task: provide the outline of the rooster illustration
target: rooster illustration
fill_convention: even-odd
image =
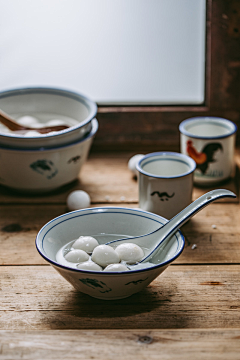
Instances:
[[[187,140],[187,152],[189,156],[195,160],[196,164],[196,168],[200,170],[204,175],[208,169],[209,163],[214,162],[215,162],[214,155],[217,150],[219,150],[223,151],[223,147],[222,147],[221,143],[210,143],[206,145],[205,145],[201,152],[199,152],[195,149],[191,140]]]

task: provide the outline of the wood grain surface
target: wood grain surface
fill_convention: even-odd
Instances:
[[[50,266],[38,253],[35,247],[35,238],[41,227],[51,219],[67,212],[66,199],[71,190],[80,189],[88,191],[91,197],[91,206],[120,206],[138,208],[138,185],[127,167],[127,162],[132,153],[92,153],[79,176],[79,181],[55,192],[39,196],[20,194],[1,188],[0,195],[0,360],[17,359],[108,359],[124,357],[131,359],[239,359],[240,337],[239,321],[240,317],[239,291],[240,285],[240,214],[239,199],[228,202],[214,202],[198,213],[181,228],[187,242],[180,257],[144,290],[126,299],[111,301],[106,301],[92,298],[77,291]],[[239,174],[226,185],[238,194]],[[194,187],[193,198],[198,197],[208,190]],[[240,163],[240,152],[236,150],[236,165]]]
[[[91,198],[91,206],[120,206],[138,208],[138,185],[127,167],[128,160],[133,154],[164,150],[179,151],[179,133],[178,126],[181,121],[192,116],[219,116],[232,120],[240,127],[240,97],[239,26],[240,2],[235,0],[208,0],[207,26],[206,97],[204,105],[192,107],[100,107],[98,112],[99,130],[95,139],[89,159],[84,165],[77,181],[50,194],[30,195],[17,193],[1,186],[0,191],[0,360],[85,359],[171,360],[180,359],[240,360],[240,212],[239,199],[215,202],[200,212],[181,228],[187,242],[181,256],[144,290],[126,299],[113,301],[98,300],[78,292],[49,265],[40,256],[35,248],[35,238],[39,230],[47,221],[68,211],[65,200],[72,190],[81,189],[87,191]],[[220,185],[239,194],[240,148],[236,152],[236,177]],[[212,189],[194,187],[193,200]],[[240,140],[238,131],[236,140],[239,146]]]
[[[86,360],[91,359],[110,360],[114,359],[145,360],[149,359],[180,360],[192,359],[199,360],[205,359],[222,360],[235,360],[240,351],[240,331],[237,329],[221,329],[211,330],[203,329],[197,330],[193,329],[189,330],[184,329],[178,330],[153,330],[143,329],[141,330],[61,330],[39,331],[0,331],[1,345],[0,359],[5,360],[26,359],[24,360],[60,359],[71,360],[78,359],[82,359]]]
[[[210,263],[208,264],[231,263],[240,264],[240,253],[239,249],[240,237],[239,229],[240,209],[236,204],[227,204],[213,203],[198,213],[186,224],[181,229],[185,237],[186,242],[184,250],[180,257],[174,263],[189,264]],[[43,204],[31,205],[8,205],[0,207],[0,265],[35,265],[46,263],[36,251],[35,246],[35,239],[38,232],[45,223],[67,211],[66,205],[58,205],[52,204],[47,206]],[[126,204],[110,203],[111,206],[126,206]],[[138,204],[127,204],[128,207],[136,208]]]
[[[240,265],[210,265],[206,266],[192,265],[172,265],[155,280],[144,290],[126,299],[110,301],[99,300],[78,292],[50,266],[1,266],[0,321],[0,329],[11,330],[25,330],[72,329],[145,329],[235,328],[239,327],[239,295],[240,279],[239,275]]]

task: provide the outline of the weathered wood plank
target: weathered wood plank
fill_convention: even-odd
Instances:
[[[131,203],[138,204],[138,185],[137,181],[133,176],[127,165],[128,161],[135,153],[118,153],[108,153],[92,154],[84,165],[77,181],[49,194],[33,195],[28,195],[15,192],[0,186],[0,204],[30,204],[34,203],[39,204],[66,204],[67,197],[70,192],[76,190],[83,190],[89,193],[92,204],[108,204],[113,202],[125,205]],[[194,187],[193,194],[193,200],[210,190],[221,187],[228,189],[238,194],[238,188],[239,178],[234,178],[218,186],[201,188],[199,187]],[[217,202],[238,202],[238,198],[234,199],[226,198],[228,199],[221,199]],[[238,162],[240,158],[237,152],[236,157]]]
[[[228,263],[236,264],[240,264],[240,254],[239,250],[240,234],[198,234],[194,233],[186,234],[184,233],[187,241],[183,252],[179,258],[175,260],[174,264],[230,264]],[[26,238],[25,234],[21,234],[16,238],[10,239],[4,238],[0,240],[1,253],[0,258],[0,265],[46,265],[46,261],[37,253],[35,246],[35,240],[36,234],[32,233],[28,233]]]
[[[40,204],[36,205],[18,205],[0,206],[0,231],[6,234],[14,234],[21,231],[26,232],[33,231],[37,231],[48,221],[57,216],[67,212],[67,209],[65,205],[49,205]],[[239,215],[240,217],[240,206],[237,204],[227,204],[214,203],[210,204],[195,215],[184,227],[184,231],[191,231],[201,233],[214,233],[218,232],[225,233],[236,233],[240,232]],[[109,206],[116,206],[120,207],[127,205],[116,203],[110,203]],[[19,224],[19,228],[14,229],[11,230],[11,224]],[[137,204],[128,204],[127,207],[132,208],[137,208]],[[213,229],[212,225],[216,224],[217,228]],[[108,204],[104,204],[101,206],[108,206]]]
[[[182,330],[123,330],[67,330],[14,332],[10,331],[0,331],[0,343],[1,349],[0,360],[13,360],[21,358],[25,360],[60,359],[70,360],[79,359],[100,359],[104,360],[121,359],[126,358],[130,360],[138,358],[140,360],[152,359],[175,360],[197,359],[239,360],[240,344],[240,330],[234,329],[219,329],[214,331],[205,329],[197,330],[192,329],[190,330],[181,329]]]
[[[179,258],[173,264],[216,264],[225,263],[240,264],[240,254],[239,250],[240,234],[218,234],[220,233],[206,234],[189,233],[184,232],[186,240],[186,244],[183,252]],[[1,254],[0,257],[0,265],[35,265],[46,264],[46,261],[37,253],[35,246],[35,241],[36,233],[30,232],[27,234],[20,234],[11,238],[8,236],[0,239]]]
[[[240,214],[240,208],[238,204],[211,204],[200,212],[186,224],[181,228],[186,240],[185,248],[181,256],[174,262],[178,264],[234,263],[239,264],[240,260],[239,242],[240,240],[240,226],[239,222]],[[38,232],[45,223],[67,211],[65,205],[18,205],[0,206],[0,265],[30,265],[47,264],[38,253],[35,248],[35,239]],[[127,207],[136,207],[136,204],[128,204]],[[117,206],[122,206],[118,204],[111,203],[110,205]],[[192,249],[194,244],[198,246]]]
[[[221,328],[239,328],[240,305],[239,300],[239,290],[240,282],[239,273],[240,265],[206,266],[180,266],[171,266],[149,286],[141,292],[123,300],[107,301],[95,299],[76,291],[51,266],[0,267],[1,279],[0,304],[0,330],[33,330],[62,329],[140,329]]]
[[[186,243],[185,248],[183,252],[180,257],[176,260],[174,264],[225,264],[240,264],[240,254],[239,250],[240,234],[200,234],[194,233],[188,234],[184,233],[185,235]]]

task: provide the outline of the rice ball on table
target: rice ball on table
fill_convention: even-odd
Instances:
[[[87,192],[80,190],[75,190],[77,191],[73,191],[68,195],[67,200],[67,206],[70,211],[72,211],[89,207],[91,202],[89,194]]]

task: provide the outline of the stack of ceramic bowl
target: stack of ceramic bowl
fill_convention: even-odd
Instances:
[[[22,89],[12,90],[0,93],[0,109],[12,117],[18,122],[22,119],[37,119],[40,126],[46,126],[63,123],[67,124],[69,128],[60,131],[43,134],[25,135],[11,132],[4,126],[0,123],[0,184],[20,191],[37,193],[51,191],[60,187],[77,179],[80,170],[87,157],[94,137],[98,129],[98,123],[95,118],[97,111],[97,107],[95,103],[84,96],[76,93],[64,90],[49,88],[26,88]]]

